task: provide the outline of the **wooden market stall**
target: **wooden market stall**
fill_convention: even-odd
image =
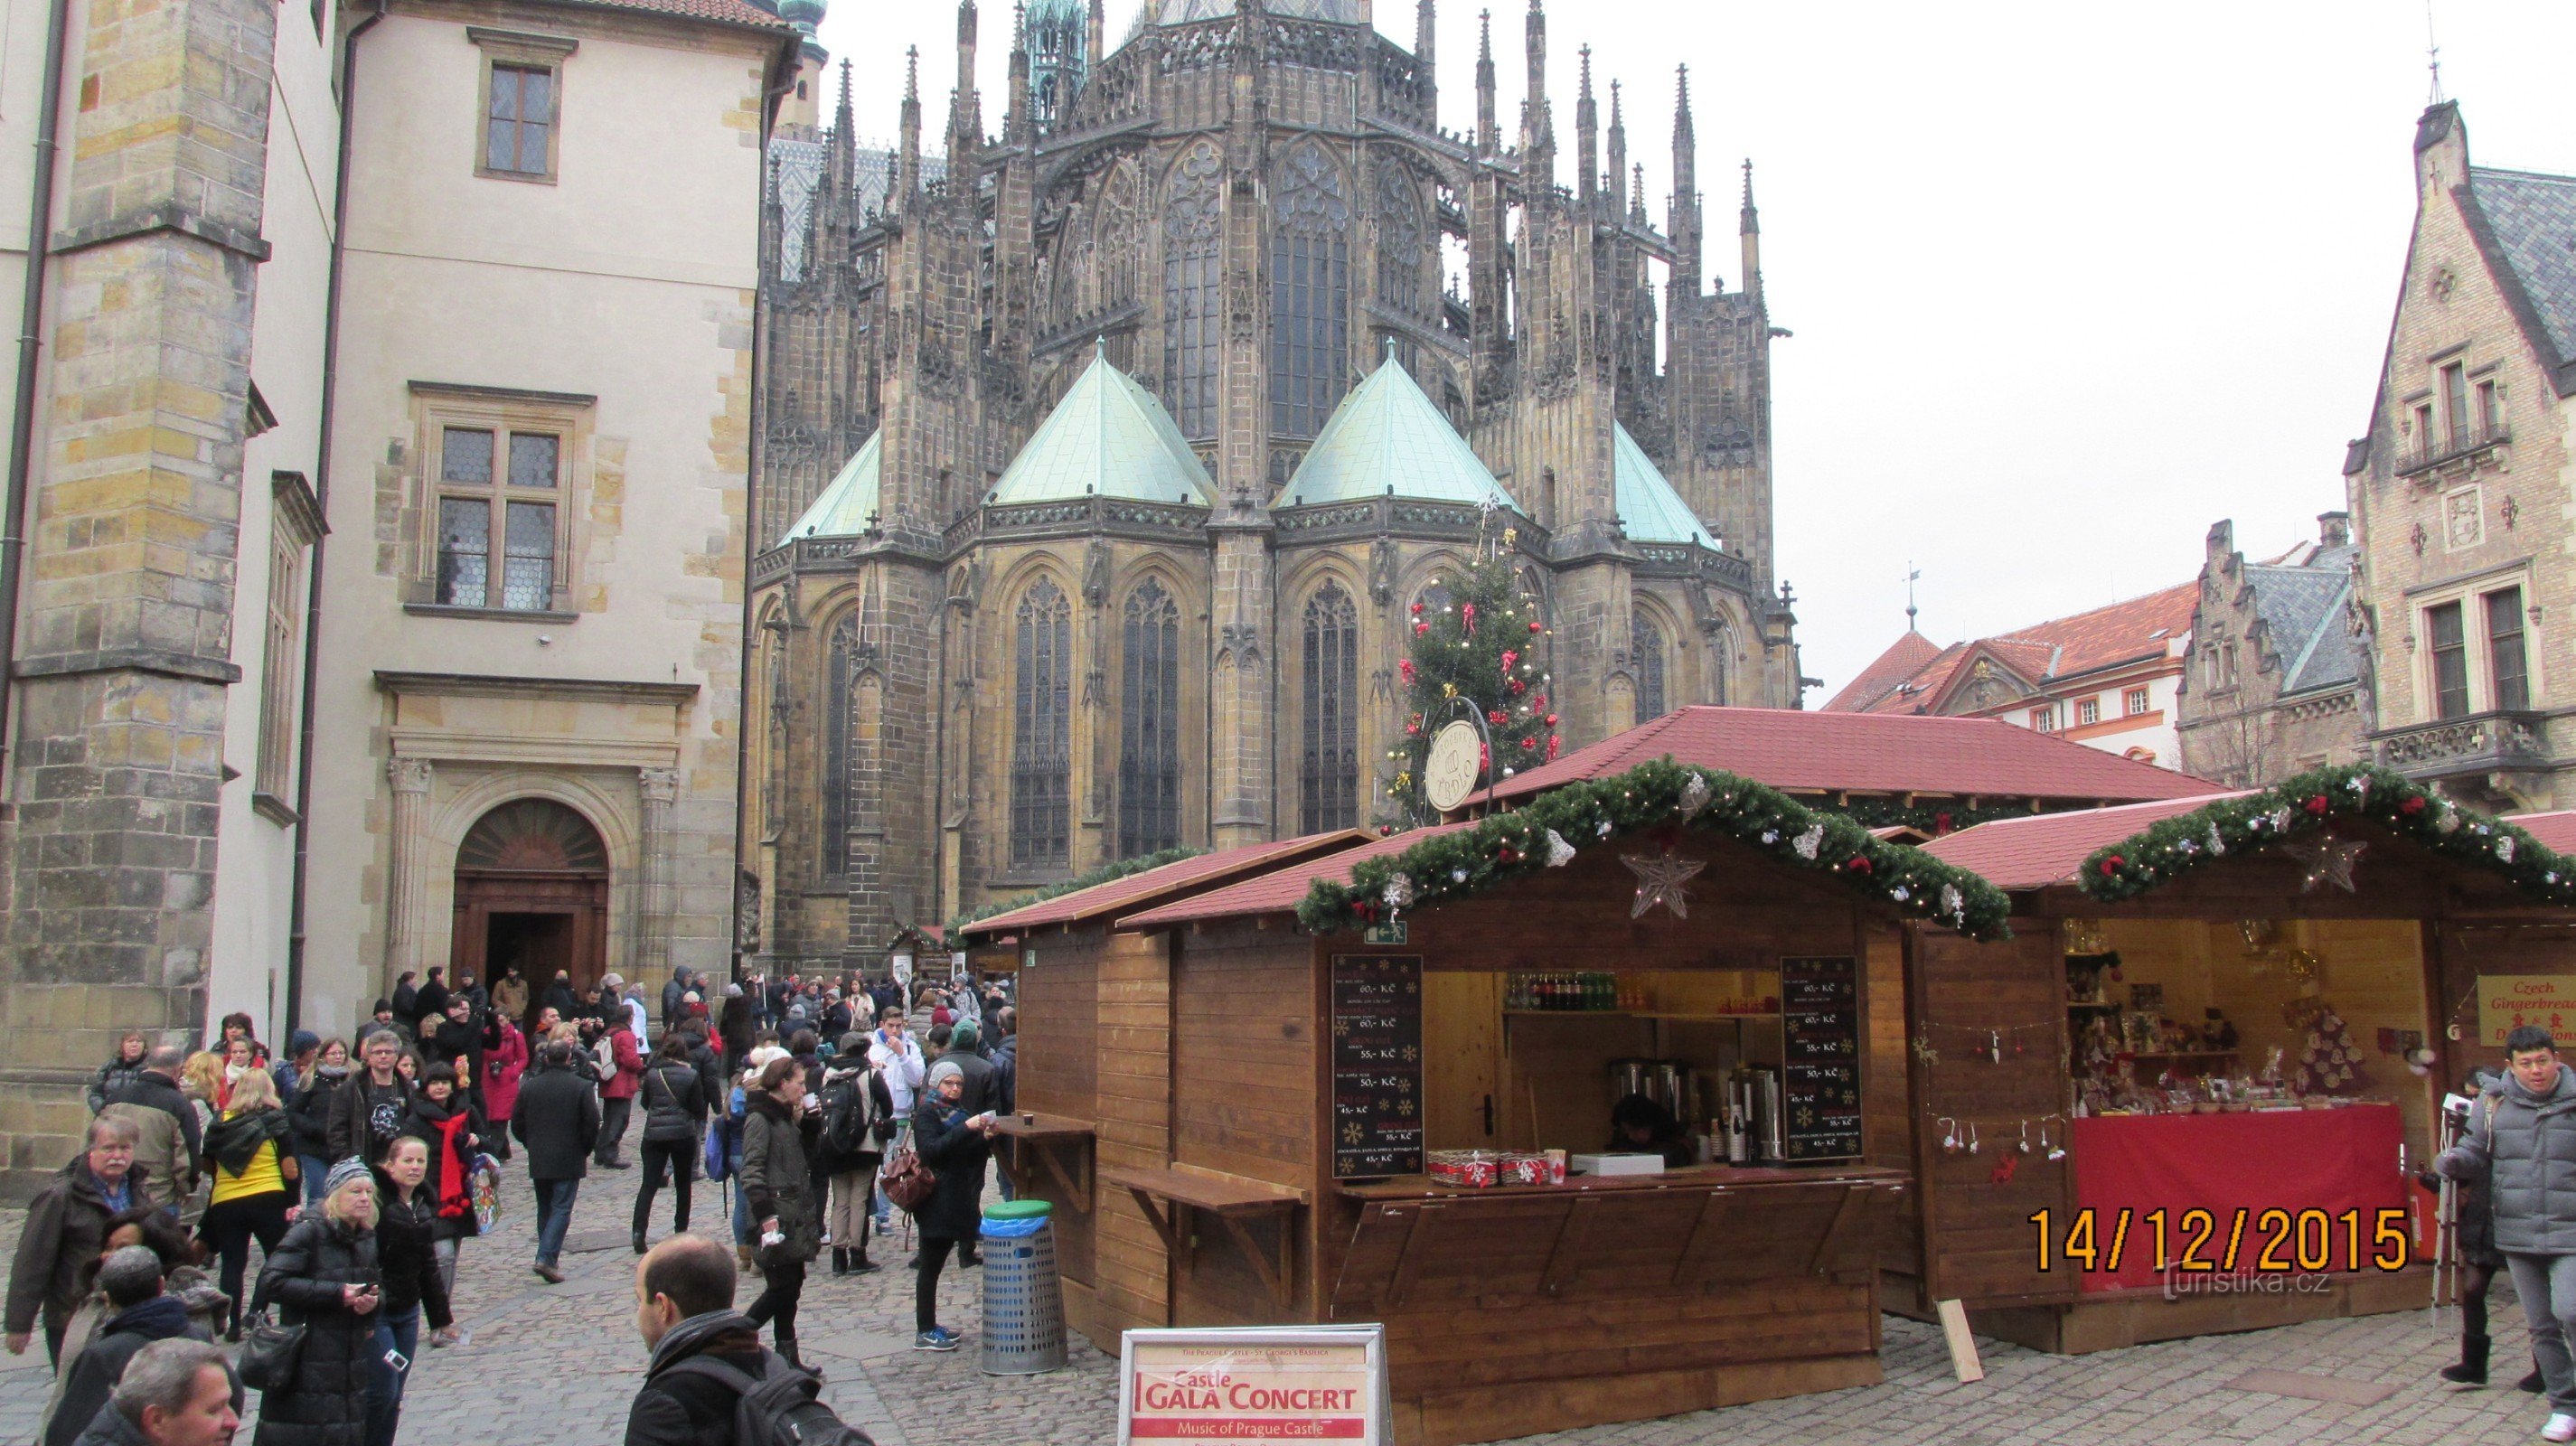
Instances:
[[[2434,1153],[2440,1095],[2500,1055],[2476,1016],[2479,977],[2568,972],[2576,917],[2576,865],[2516,826],[2461,809],[2385,770],[2347,766],[2304,774],[2272,790],[1992,822],[1934,842],[1926,850],[2011,892],[2013,938],[1988,943],[1927,934],[1915,941],[1913,1067],[1922,1250],[1914,1312],[1940,1299],[1962,1299],[1977,1330],[2040,1348],[2078,1352],[2161,1339],[2424,1306],[2430,1297],[2425,1198],[2408,1176]]]
[[[1079,921],[985,920],[1035,943],[1023,976],[1019,1087],[1031,1143],[1094,1128],[1094,1172],[1028,1170],[1032,1193],[1059,1200],[1071,1324],[1108,1351],[1131,1326],[1375,1322],[1386,1325],[1399,1442],[1470,1442],[1879,1381],[1880,1268],[1914,1259],[1905,967],[1908,920],[1984,936],[1999,930],[2007,902],[1981,880],[1742,778],[1662,762],[1562,787],[1508,814],[1339,847],[1225,882],[1143,876]],[[1644,1175],[1546,1177],[1550,1152],[1603,1152],[1614,1106],[1632,1092],[1649,1098],[1678,1163]],[[1238,868],[1243,849],[1194,863]]]

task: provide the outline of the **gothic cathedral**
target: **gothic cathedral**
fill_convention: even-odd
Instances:
[[[1226,847],[1375,822],[1398,713],[1406,612],[1504,527],[1551,628],[1544,644],[1569,750],[1690,702],[1797,707],[1801,686],[1789,599],[1774,580],[1767,318],[1747,165],[1738,291],[1708,290],[1686,73],[1673,129],[1674,199],[1659,231],[1629,156],[1616,84],[1604,144],[1586,54],[1575,113],[1572,188],[1561,186],[1539,1],[1526,14],[1527,94],[1513,146],[1500,130],[1489,23],[1477,62],[1474,134],[1437,127],[1432,0],[1420,5],[1411,52],[1375,31],[1368,0],[1154,0],[1112,51],[1099,1],[1039,0],[1015,21],[1001,136],[988,137],[974,80],[978,12],[965,0],[945,136],[926,154],[916,64],[892,154],[856,147],[846,72],[834,128],[780,141],[764,227],[753,597],[743,889],[759,893],[757,953],[777,967],[877,960],[897,933],[1115,861],[1175,846]]]

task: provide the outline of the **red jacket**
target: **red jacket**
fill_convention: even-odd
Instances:
[[[645,1067],[633,1030],[621,1025],[610,1032],[615,1068],[614,1072],[602,1082],[600,1091],[602,1099],[626,1099],[634,1097],[639,1091]]]
[[[486,1048],[482,1084],[487,1117],[494,1122],[505,1122],[513,1117],[521,1079],[529,1062],[529,1049],[524,1035],[514,1022],[505,1020],[501,1023],[499,1044]]]

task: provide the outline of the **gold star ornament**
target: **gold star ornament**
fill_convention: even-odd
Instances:
[[[2354,868],[2367,846],[2364,842],[2328,837],[2314,843],[2285,845],[2283,849],[2302,864],[2302,893],[2313,891],[2321,884],[2330,883],[2348,893],[2356,892]]]
[[[1622,855],[1622,861],[1637,877],[1631,912],[1632,919],[1639,918],[1659,904],[1668,907],[1676,918],[1686,918],[1688,907],[1685,883],[1706,867],[1705,862],[1666,855],[1660,856]]]

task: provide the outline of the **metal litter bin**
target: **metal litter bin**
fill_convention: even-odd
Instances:
[[[979,1362],[982,1372],[999,1375],[1042,1374],[1067,1365],[1067,1343],[1050,1205],[1039,1199],[995,1203],[987,1208],[980,1227],[983,1257]]]

